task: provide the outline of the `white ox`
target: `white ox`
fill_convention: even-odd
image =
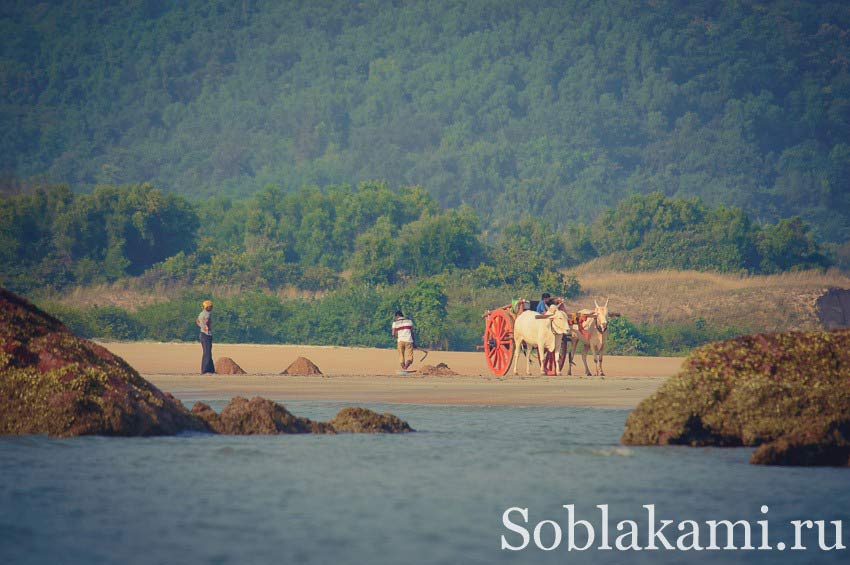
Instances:
[[[570,331],[566,312],[559,310],[555,311],[549,318],[538,318],[536,311],[528,310],[523,312],[516,318],[513,329],[514,349],[514,374],[517,374],[518,357],[520,349],[524,344],[527,348],[537,347],[541,374],[545,374],[544,363],[547,351],[555,352],[556,359],[555,368],[556,375],[560,374],[560,364],[559,360],[562,340],[565,333]],[[525,353],[527,361],[527,375],[530,375],[530,350]]]
[[[602,307],[594,300],[595,307],[594,311],[584,310],[578,313],[583,314],[587,317],[580,325],[579,330],[572,330],[571,334],[572,346],[569,359],[573,359],[579,342],[583,344],[582,356],[587,376],[592,376],[587,361],[587,353],[588,349],[592,350],[596,372],[596,376],[604,376],[602,365],[608,326],[608,298]],[[570,366],[568,370],[568,375],[572,375]]]

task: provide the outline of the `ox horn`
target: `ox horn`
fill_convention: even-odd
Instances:
[[[594,303],[597,309],[598,307],[599,309],[599,305],[596,299],[594,297]]]
[[[605,307],[607,308],[610,297],[607,297],[605,303]]]

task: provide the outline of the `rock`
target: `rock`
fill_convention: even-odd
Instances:
[[[97,344],[74,335],[60,322],[17,295],[0,288],[0,435],[47,434],[57,437],[88,435],[144,436],[151,435],[172,435],[185,430],[229,434],[336,433],[333,424],[295,417],[282,406],[268,399],[236,397],[218,414],[204,403],[196,403],[191,413],[172,395],[161,391],[143,378],[123,360]],[[412,431],[406,423],[391,414],[378,415],[368,410],[348,408],[338,414],[343,431],[375,432]],[[354,411],[352,417],[342,417],[346,411]]]
[[[221,357],[214,362],[217,374],[246,374],[246,372],[232,359],[228,357]]]
[[[421,367],[418,371],[419,374],[424,375],[429,375],[448,376],[457,375],[457,373],[449,368],[445,363],[440,363],[435,366],[429,365],[425,365]]]
[[[349,407],[341,410],[329,423],[339,433],[347,432],[356,433],[404,433],[414,431],[407,423],[396,416],[388,413],[380,414],[364,408]]]
[[[208,431],[214,433],[221,433],[219,430],[223,429],[220,417],[210,406],[202,402],[198,401],[193,406],[191,412],[194,416],[203,421]]]
[[[321,375],[323,374],[315,364],[310,360],[304,357],[298,357],[294,362],[290,364],[288,368],[281,373],[287,375]]]
[[[845,444],[850,444],[850,329],[826,332],[802,332],[751,335],[706,345],[694,351],[679,374],[671,378],[654,395],[640,403],[628,417],[621,442],[634,445],[661,445],[665,444],[731,446],[757,446],[777,442],[773,447],[766,446],[753,462],[804,460],[838,460]]]
[[[823,328],[827,330],[846,328],[850,328],[850,289],[830,288],[828,291],[818,298],[816,302],[817,312]]]
[[[850,466],[850,444],[847,440],[850,436],[850,430],[832,430],[822,434],[790,434],[768,443],[763,444],[754,451],[749,462],[755,464],[795,466]]]
[[[203,424],[194,417],[171,395],[163,392],[145,380],[123,360],[97,344],[76,336],[59,321],[21,297],[0,287],[0,435],[43,434],[59,437],[97,434],[127,436],[172,435],[184,430],[204,430]]]
[[[212,431],[220,434],[233,435],[277,434],[321,433],[334,433],[333,428],[325,423],[312,421],[306,418],[299,418],[289,412],[282,406],[270,400],[259,397],[255,397],[250,400],[240,397],[234,397],[224,408],[220,414],[216,414],[209,406],[198,402],[193,408],[193,414],[203,419]]]
[[[215,433],[231,435],[280,434],[321,433],[330,434],[340,432],[363,433],[403,433],[413,431],[407,423],[392,414],[378,414],[370,410],[361,408],[343,408],[331,422],[319,422],[304,418],[294,416],[281,405],[267,399],[256,397],[249,400],[237,396],[218,414],[207,405],[198,401],[194,406],[191,412],[206,423],[210,430]]]

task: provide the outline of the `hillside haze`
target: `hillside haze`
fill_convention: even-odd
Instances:
[[[470,203],[487,225],[499,226],[528,213],[559,225],[590,221],[629,194],[659,192],[667,196],[699,196],[710,205],[740,206],[761,222],[800,214],[819,238],[840,242],[850,237],[850,3],[814,1],[505,1],[439,0],[420,2],[146,0],[122,3],[8,0],[0,8],[0,167],[5,192],[44,182],[68,182],[75,190],[145,181],[195,199],[218,193],[243,198],[271,184],[290,192],[304,185],[327,185],[381,178],[393,185],[422,185],[446,208]]]

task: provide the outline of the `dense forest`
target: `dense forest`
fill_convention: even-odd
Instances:
[[[755,224],[743,210],[732,207],[710,208],[698,199],[672,199],[657,193],[630,196],[586,226],[579,223],[561,231],[541,219],[528,216],[507,223],[497,235],[488,237],[473,208],[443,209],[421,186],[390,187],[387,183],[365,182],[355,186],[305,187],[292,193],[272,186],[243,201],[219,197],[194,202],[145,184],[120,187],[98,186],[89,194],[76,194],[63,184],[0,199],[0,284],[24,293],[133,279],[139,284],[203,288],[230,286],[271,290],[287,287],[316,291],[332,290],[346,284],[401,286],[444,274],[469,273],[477,288],[500,286],[527,293],[542,286],[560,295],[574,294],[579,288],[564,272],[581,262],[601,256],[614,256],[622,270],[689,269],[725,272],[768,273],[830,267],[835,259],[812,236],[807,225],[796,216],[770,225]]]
[[[341,267],[365,273],[365,266],[383,257],[388,263],[367,271],[379,278],[429,273],[441,265],[410,261],[422,234],[451,228],[467,232],[446,235],[446,245],[474,245],[468,256],[439,259],[468,268],[482,257],[471,233],[504,231],[527,214],[561,229],[580,224],[590,226],[634,193],[675,200],[683,218],[713,221],[726,213],[732,239],[788,217],[774,243],[803,229],[789,218],[800,215],[819,241],[847,242],[850,232],[850,3],[815,0],[619,1],[544,0],[324,1],[220,0],[50,1],[6,0],[0,7],[0,180],[6,195],[60,183],[93,195],[74,219],[59,215],[58,240],[34,239],[33,255],[51,276],[75,280],[143,273],[170,257],[159,272],[190,272],[206,281],[237,267],[243,253],[261,252],[301,268],[297,276],[320,280]],[[333,223],[327,245],[345,244],[354,257],[317,248],[279,221],[300,205],[286,197],[308,186],[352,185],[383,178],[392,186],[422,186],[433,201],[419,200],[417,205],[436,208],[374,214],[358,237]],[[749,247],[717,249],[718,265],[756,270],[786,267],[766,256],[769,236]],[[645,251],[642,266],[658,264],[650,249],[664,247],[663,233],[640,241],[613,235],[607,240],[590,229],[596,252],[612,252],[617,245]],[[216,229],[215,239],[232,245],[218,267],[192,267],[193,258],[211,257],[203,236],[192,246],[187,235],[197,227]],[[163,215],[146,219],[131,194],[116,196],[109,187],[146,183],[165,189],[152,206]],[[268,200],[268,207],[245,210],[246,226],[220,221],[229,207],[245,207],[249,197]],[[79,231],[106,200],[116,203],[100,233]],[[397,234],[402,251],[392,259],[381,251],[388,234]],[[82,254],[79,237],[92,239],[89,263],[61,261]],[[218,194],[193,214],[172,193],[196,200]],[[71,202],[71,195],[49,191],[29,198],[43,198]],[[287,243],[268,247],[261,239],[275,236]],[[22,254],[4,246],[4,262]],[[333,199],[311,191],[305,199]]]
[[[576,224],[563,231],[532,215],[507,223],[495,236],[486,233],[472,207],[443,209],[422,187],[365,182],[355,186],[305,187],[290,193],[271,186],[242,201],[221,197],[192,201],[147,185],[97,186],[91,193],[79,194],[60,184],[0,199],[0,285],[29,294],[82,335],[123,339],[190,340],[198,330],[190,323],[203,296],[216,296],[218,337],[224,341],[307,343],[388,346],[392,343],[385,323],[398,307],[415,317],[421,344],[468,351],[480,342],[480,311],[519,296],[534,297],[544,291],[574,299],[581,290],[580,281],[567,273],[572,265],[604,255],[614,259],[621,269],[683,268],[729,272],[772,273],[798,269],[821,269],[832,265],[832,254],[813,238],[804,222],[795,216],[766,226],[754,222],[740,208],[710,207],[698,199],[667,198],[660,193],[633,196],[601,214],[589,225]],[[627,353],[677,353],[704,342],[753,329],[710,326],[698,320],[687,326],[635,327],[624,315],[612,325],[612,351]],[[57,289],[116,282],[137,289],[159,289],[172,298],[132,311],[115,307],[78,308],[50,300]],[[301,293],[282,300],[279,291],[294,289]]]
[[[83,335],[128,339],[193,339],[199,299],[216,297],[218,340],[391,346],[385,320],[398,307],[415,317],[423,345],[469,350],[480,342],[480,307],[542,292],[575,297],[582,287],[569,268],[600,256],[624,270],[687,269],[763,274],[850,264],[850,4],[837,1],[530,0],[338,1],[205,0],[47,1],[8,0],[0,10],[0,284],[33,297]],[[612,352],[667,354],[754,328],[717,327],[699,320],[679,327],[637,326],[623,316],[611,323]],[[83,309],[52,299],[74,287],[106,283],[169,291],[169,299],[133,310],[101,306]]]

